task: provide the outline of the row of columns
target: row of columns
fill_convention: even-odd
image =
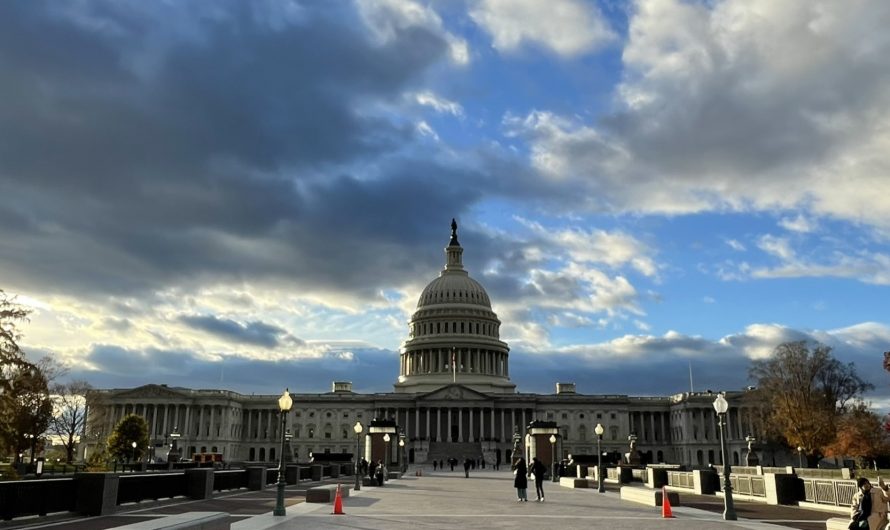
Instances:
[[[526,425],[534,418],[534,411],[530,409],[519,409],[509,408],[505,409],[486,407],[435,407],[419,408],[387,408],[378,410],[377,417],[390,417],[395,419],[397,424],[405,429],[406,437],[418,439],[422,438],[433,441],[443,442],[452,440],[452,430],[457,429],[457,442],[477,442],[485,438],[499,438],[502,442],[510,440],[516,426],[520,426],[520,432],[524,434]]]
[[[277,440],[279,436],[280,414],[277,409],[246,409],[233,413],[231,408],[221,405],[213,405],[132,403],[113,405],[102,426],[103,433],[107,436],[124,416],[131,414],[142,416],[148,424],[150,438],[166,437],[176,428],[185,439],[212,439]]]
[[[682,415],[677,422],[683,425],[682,430],[678,430],[673,435],[679,440],[690,442],[706,441],[711,442],[719,441],[719,430],[717,414],[712,408],[704,407],[700,408],[691,408],[680,411],[676,414]],[[758,436],[753,419],[753,409],[746,407],[730,407],[727,413],[726,430],[727,440],[742,440],[749,435]],[[699,434],[698,439],[694,438],[695,426]],[[674,429],[681,429],[677,425]]]
[[[507,353],[484,349],[457,348],[453,351],[458,373],[475,373],[505,377],[509,377]],[[448,348],[436,348],[401,353],[400,375],[404,376],[431,373],[451,373],[452,350]]]

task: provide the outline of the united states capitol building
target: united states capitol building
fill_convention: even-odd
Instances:
[[[596,454],[595,425],[604,425],[603,452],[626,453],[629,436],[634,434],[643,462],[700,465],[719,462],[720,444],[714,404],[715,394],[693,392],[661,397],[640,397],[579,392],[572,383],[555,383],[554,394],[522,393],[510,379],[510,348],[499,336],[500,323],[485,288],[464,270],[456,223],[452,223],[452,235],[445,252],[445,268],[421,293],[399,356],[399,376],[391,393],[357,394],[349,382],[333,382],[330,393],[292,394],[294,405],[285,420],[292,437],[289,445],[295,459],[306,459],[310,453],[352,453],[356,447],[353,426],[357,421],[367,426],[372,419],[393,419],[405,436],[407,460],[418,463],[464,455],[481,455],[489,462],[509,462],[514,430],[524,433],[532,420],[554,421],[559,431],[558,455]],[[275,461],[281,437],[277,395],[245,395],[226,390],[188,389],[151,384],[136,388],[97,390],[88,397],[88,428],[80,450],[92,452],[123,416],[134,413],[145,417],[156,455],[164,455],[170,432],[179,433],[178,445],[185,459],[197,453],[221,453],[226,461]],[[743,392],[728,392],[728,449],[732,464],[742,463],[747,446],[745,436],[756,435],[756,412],[742,400]]]

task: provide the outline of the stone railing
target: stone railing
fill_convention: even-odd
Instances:
[[[855,480],[820,479],[820,478],[801,477],[804,488],[804,501],[820,505],[825,505],[843,507],[850,507],[853,496],[857,489]]]
[[[740,495],[746,495],[754,497],[766,497],[765,484],[764,477],[760,475],[740,474],[730,474],[730,480],[734,492]],[[722,483],[723,478],[720,474],[721,482]]]
[[[667,471],[667,485],[672,487],[694,489],[694,479],[692,471]]]

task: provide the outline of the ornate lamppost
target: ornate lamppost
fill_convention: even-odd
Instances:
[[[174,462],[179,460],[180,456],[178,448],[178,440],[182,435],[178,432],[178,427],[175,425],[171,433],[169,433],[169,437],[171,440],[170,450],[167,456],[168,466],[171,470]]]
[[[629,447],[629,451],[627,455],[627,464],[634,466],[640,464],[640,458],[637,450],[636,449],[636,442],[638,438],[635,433],[628,434]]]
[[[511,468],[515,467],[517,462],[522,456],[521,443],[522,445],[522,437],[519,432],[519,426],[514,427],[514,433],[512,437],[513,447],[511,454]]]
[[[35,442],[36,436],[33,434],[25,434],[24,437],[30,440],[30,454],[29,467],[33,466],[34,462],[35,448]]]
[[[745,439],[747,443],[746,466],[756,466],[760,463],[756,453],[753,448],[753,444],[757,441],[755,437],[751,435],[747,435]]]
[[[389,443],[391,439],[389,433],[385,433],[383,438],[385,451],[384,454],[383,482],[381,484],[382,487],[388,479],[388,469],[389,447]]]
[[[405,456],[405,436],[403,432],[399,434],[399,440],[398,444],[400,449],[399,452],[399,457],[401,461],[400,470],[402,474],[406,473],[407,469],[407,462]]]
[[[284,503],[284,493],[286,484],[285,479],[285,465],[284,460],[286,415],[292,409],[293,401],[287,388],[280,397],[278,403],[281,419],[281,448],[279,456],[279,469],[277,487],[276,505],[273,511],[273,516],[282,516],[286,515]]]
[[[549,438],[551,445],[552,461],[551,459],[552,475],[552,482],[558,482],[557,470],[556,455],[556,446],[557,438],[555,434],[551,434]]]
[[[599,423],[595,426],[594,431],[597,437],[597,454],[598,458],[597,463],[597,475],[598,483],[597,490],[600,494],[605,492],[602,462],[602,453],[601,444],[604,432],[603,425]]]
[[[723,516],[724,520],[737,520],[732,497],[732,487],[730,477],[731,470],[727,456],[726,441],[725,437],[726,415],[728,408],[728,403],[722,394],[719,394],[713,404],[714,408],[718,415],[719,423],[722,461],[723,461],[723,475],[724,482],[723,486],[724,494],[724,511]]]
[[[799,446],[798,445],[797,450],[799,457],[799,468],[804,468],[803,457],[803,452],[805,448],[803,446]]]
[[[133,450],[133,461],[135,467],[136,459],[136,454],[137,442],[135,441],[134,440],[131,444],[131,446]]]
[[[354,459],[355,463],[355,491],[361,491],[362,473],[362,469],[360,463],[360,437],[363,430],[363,426],[360,421],[357,421],[353,427],[353,429],[356,435],[356,450]]]

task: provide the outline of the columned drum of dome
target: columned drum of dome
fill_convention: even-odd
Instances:
[[[488,294],[480,284],[469,276],[462,263],[463,249],[458,242],[456,221],[452,220],[451,240],[445,249],[446,265],[438,277],[428,284],[421,294],[416,309],[409,323],[409,336],[400,349],[400,369],[398,381],[394,386],[396,392],[411,393],[430,392],[455,382],[479,392],[492,393],[514,393],[515,385],[509,380],[509,346],[499,339],[500,320],[492,310]]]

